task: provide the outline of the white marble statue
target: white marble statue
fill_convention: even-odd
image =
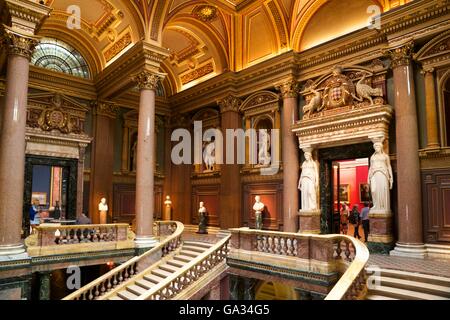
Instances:
[[[99,211],[100,215],[100,224],[106,224],[107,222],[107,216],[108,206],[106,203],[106,199],[104,198],[102,198],[101,201],[98,206]]]
[[[255,229],[259,229],[260,230],[263,228],[262,213],[263,212],[265,207],[264,203],[261,202],[261,200],[260,196],[256,196],[255,199],[255,203],[253,207],[253,210],[255,210]]]
[[[204,202],[200,202],[199,204],[199,208],[198,213],[201,214],[205,214],[207,211],[204,205]]]
[[[213,142],[208,143],[205,148],[203,153],[203,157],[206,168],[206,171],[212,171],[214,170],[215,158],[215,141],[211,141]]]
[[[390,191],[393,186],[393,176],[389,156],[383,152],[383,145],[380,141],[373,144],[375,151],[370,160],[370,166],[368,178],[370,186],[373,203],[373,207],[371,208],[371,212],[390,212]]]
[[[319,179],[318,168],[316,162],[313,160],[311,150],[305,150],[305,160],[302,165],[302,171],[298,188],[302,191],[301,200],[301,211],[310,211],[317,210],[317,195],[318,191]]]
[[[263,129],[259,131],[260,140],[259,144],[258,163],[265,166],[269,165],[271,162],[271,155],[269,151],[270,141],[270,134],[269,136],[267,129]]]

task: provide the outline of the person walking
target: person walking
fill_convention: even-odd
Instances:
[[[361,237],[359,233],[360,219],[360,213],[358,209],[358,205],[356,204],[355,204],[352,209],[351,213],[350,214],[350,222],[354,227],[354,232],[353,236],[356,238],[361,239]]]
[[[363,229],[364,230],[365,242],[369,241],[368,240],[368,236],[370,231],[369,214],[370,210],[368,201],[364,203],[364,207],[362,210],[360,214],[360,219],[362,223]]]

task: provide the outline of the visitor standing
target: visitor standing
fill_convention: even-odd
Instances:
[[[366,243],[368,240],[368,236],[370,231],[369,214],[370,210],[368,201],[367,203],[366,201],[364,204],[364,207],[361,212],[360,217],[364,231],[365,241]]]

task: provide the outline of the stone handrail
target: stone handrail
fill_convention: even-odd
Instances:
[[[317,261],[319,265],[327,264],[332,268],[337,269],[342,275],[333,288],[325,298],[327,300],[336,300],[359,299],[365,296],[367,288],[366,282],[367,278],[365,271],[365,267],[369,258],[369,252],[366,246],[358,240],[348,236],[335,234],[331,235],[322,235],[276,232],[277,231],[265,231],[246,228],[230,229],[232,234],[231,243],[233,250],[238,250],[242,249],[245,252],[257,252],[270,255],[283,256],[287,258],[297,258]]]
[[[165,300],[172,299],[186,288],[226,259],[228,251],[228,246],[231,236],[229,235],[222,239],[211,247],[178,270],[153,287],[144,294],[140,296],[137,300]],[[133,281],[141,279],[150,272],[153,266],[140,273]],[[125,283],[122,287],[117,289],[106,296],[102,297],[102,299],[106,299],[120,290],[124,288],[127,285]]]
[[[155,235],[160,237],[160,243],[155,247],[143,254],[135,257],[129,260],[125,263],[117,267],[90,283],[64,298],[63,300],[95,300],[101,298],[101,296],[113,290],[120,285],[149,266],[158,261],[169,253],[177,249],[181,242],[181,236],[184,230],[184,226],[181,222],[167,221],[157,221],[156,226]],[[166,236],[166,232],[173,234]]]
[[[27,247],[27,251],[30,256],[37,256],[50,255],[80,252],[134,248],[134,234],[130,229],[128,224],[100,224],[78,225],[67,225],[43,224],[34,228],[32,234],[24,241]]]

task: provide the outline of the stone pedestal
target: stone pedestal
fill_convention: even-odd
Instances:
[[[298,214],[299,216],[299,222],[300,228],[298,232],[304,234],[320,234],[320,230],[321,214],[320,210],[300,210]]]
[[[369,215],[370,227],[370,231],[368,241],[368,246],[371,252],[382,253],[388,253],[393,248],[394,244],[394,239],[392,233],[392,222],[393,216],[392,212],[370,212]]]
[[[49,272],[39,272],[39,300],[43,301],[48,300],[50,300],[50,287],[51,273]]]

